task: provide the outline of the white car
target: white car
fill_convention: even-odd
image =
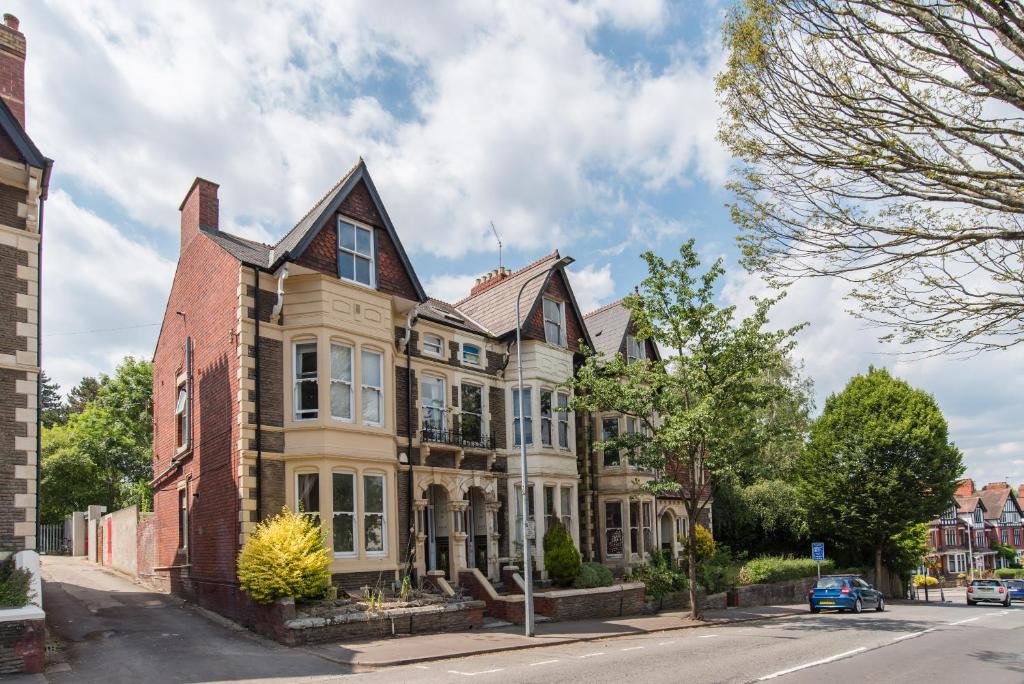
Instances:
[[[1011,606],[1011,599],[1009,591],[1003,582],[997,579],[979,579],[971,582],[967,589],[967,605],[973,605],[979,602],[993,602],[1000,603],[1007,607]]]

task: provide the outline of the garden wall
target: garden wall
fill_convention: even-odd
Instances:
[[[425,633],[464,631],[482,628],[485,602],[472,600],[437,605],[389,609],[374,613],[362,612],[322,617],[297,617],[294,600],[282,598],[270,606],[257,606],[254,624],[255,631],[288,646],[294,646],[332,641],[350,641]]]
[[[652,596],[646,598],[644,612],[653,613],[665,611],[686,610],[690,608],[689,591],[669,592],[658,598]],[[698,589],[698,602],[702,608],[707,609],[725,608],[727,604],[727,593],[706,594],[703,589]]]
[[[34,575],[30,587],[30,604],[20,608],[0,609],[0,674],[27,673],[42,673],[44,666],[46,630],[45,625],[45,615],[41,607],[41,587],[39,557],[33,550],[23,550],[15,554],[14,559],[16,567],[27,569]]]
[[[729,592],[729,605],[736,607],[750,607],[772,605],[784,605],[806,603],[808,591],[815,583],[816,577],[803,578],[773,583],[759,584],[737,587]]]

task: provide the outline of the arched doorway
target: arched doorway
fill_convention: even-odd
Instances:
[[[450,571],[450,559],[448,502],[449,502],[447,490],[443,487],[437,484],[428,486],[426,493],[427,504],[426,509],[426,566],[428,571],[437,570],[444,571],[447,577]]]
[[[660,520],[660,540],[661,550],[665,551],[674,556],[675,540],[675,526],[673,517],[671,511],[664,511]]]
[[[466,556],[467,566],[471,568],[479,568],[486,575],[488,571],[488,559],[487,510],[484,490],[479,487],[471,487],[466,491],[465,500],[469,502],[465,515],[466,546]]]

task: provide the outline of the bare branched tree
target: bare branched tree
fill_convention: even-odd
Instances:
[[[933,352],[969,352],[1013,346],[1024,340],[1024,8],[1019,0],[738,0],[723,29],[729,60],[716,85],[725,111],[719,135],[740,163],[733,216],[740,228],[745,265],[782,284],[804,276],[837,276],[852,282],[859,316],[885,328],[883,337]]]

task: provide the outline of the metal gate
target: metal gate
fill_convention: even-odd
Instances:
[[[68,554],[70,551],[70,541],[66,532],[66,523],[40,524],[40,536],[38,542],[39,553],[48,554]]]

